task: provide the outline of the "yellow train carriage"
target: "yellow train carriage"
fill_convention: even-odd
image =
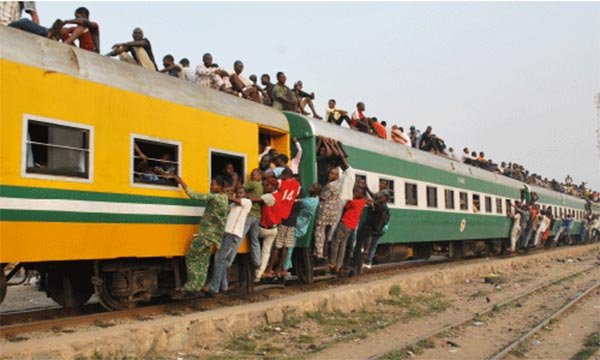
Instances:
[[[239,173],[246,174],[257,165],[260,139],[283,153],[289,153],[288,122],[281,113],[270,108],[161,74],[6,27],[0,27],[0,117],[0,264],[18,263],[41,271],[48,294],[64,306],[79,306],[91,296],[92,281],[104,304],[114,308],[133,305],[138,301],[169,292],[182,281],[178,271],[182,268],[179,257],[185,253],[203,210],[201,205],[187,199],[179,187],[159,175],[167,168],[178,173],[197,191],[208,191],[210,179],[229,161]],[[6,278],[2,270],[2,290],[6,290]]]

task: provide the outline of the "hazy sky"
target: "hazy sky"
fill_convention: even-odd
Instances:
[[[407,127],[414,123],[420,129],[432,124],[435,132],[458,151],[465,146],[484,153],[495,161],[512,161],[522,164],[532,172],[563,180],[568,172],[578,183],[585,180],[595,189],[600,189],[600,159],[596,144],[597,121],[594,95],[600,92],[600,3],[272,3],[81,2],[73,3],[37,3],[42,23],[49,24],[56,18],[70,18],[77,6],[87,6],[93,19],[100,24],[102,53],[107,53],[114,43],[129,41],[133,27],[140,26],[151,41],[159,67],[164,54],[171,53],[177,60],[187,56],[194,66],[200,63],[203,52],[211,52],[217,64],[229,69],[237,58],[246,64],[245,75],[286,71],[289,85],[302,78],[306,90],[316,92],[318,111],[323,115],[327,99],[336,98],[339,106],[352,112],[357,101],[366,102],[367,113],[387,122]]]

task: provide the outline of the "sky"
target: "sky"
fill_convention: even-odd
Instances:
[[[600,150],[596,149],[598,121],[594,97],[600,90],[600,3],[507,3],[341,2],[42,2],[37,4],[42,24],[50,24],[56,18],[69,19],[77,6],[86,6],[101,28],[101,53],[108,53],[114,43],[129,41],[133,27],[141,27],[152,44],[157,63],[167,54],[189,58],[193,66],[200,64],[203,53],[210,52],[216,63],[229,70],[236,59],[245,63],[244,75],[285,72],[290,86],[297,80],[303,80],[305,89],[316,94],[316,110],[323,116],[328,99],[335,98],[339,107],[353,111],[358,100],[365,102],[368,115],[406,128],[412,125],[422,129],[431,124],[436,134],[459,152],[466,146],[471,150],[482,151],[495,162],[510,161],[524,165],[530,172],[561,180],[569,173],[577,183],[585,181],[596,190],[600,190]]]

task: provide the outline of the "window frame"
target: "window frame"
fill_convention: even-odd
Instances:
[[[30,178],[46,180],[55,180],[83,183],[93,183],[94,175],[94,156],[95,152],[94,137],[94,126],[80,123],[51,118],[28,114],[23,114],[22,119],[21,155],[21,177],[26,178]],[[28,126],[30,120],[36,122],[44,123],[84,130],[88,131],[88,166],[87,177],[80,177],[61,175],[37,173],[27,172],[27,142]]]
[[[438,187],[431,185],[426,185],[425,191],[426,199],[426,207],[432,209],[438,209],[439,202],[438,199]],[[429,194],[430,189],[433,189],[435,192],[435,205],[431,205],[430,203],[430,199]]]
[[[212,180],[213,176],[212,171],[212,157],[213,153],[217,153],[230,156],[239,157],[243,159],[243,163],[244,171],[248,172],[247,154],[232,151],[223,149],[210,147],[208,150],[208,183],[207,185],[210,189],[210,184]],[[242,174],[239,174],[241,182],[245,183],[246,177],[246,173]]]
[[[381,190],[379,187],[379,183],[381,180],[389,182],[388,183],[388,185],[391,184],[392,189],[387,188],[389,189],[387,190],[391,193],[391,197],[386,204],[390,204],[395,205],[397,200],[396,195],[396,188],[395,179],[383,177],[378,176],[378,181],[377,185],[380,192]]]
[[[459,210],[462,211],[468,212],[470,211],[469,193],[466,191],[459,191],[458,198],[459,196]],[[466,201],[465,202],[466,208],[463,209],[462,207],[461,200],[461,194],[464,194],[466,199],[465,199]]]
[[[492,214],[493,212],[493,203],[492,196],[489,196],[485,195],[484,198],[485,213],[488,214]]]
[[[406,182],[404,182],[405,198],[405,206],[416,207],[420,206],[419,205],[419,201],[418,197],[419,193],[418,188],[418,183]],[[415,198],[415,204],[409,204],[408,202],[409,198],[408,194],[409,194],[407,187],[408,186],[414,186],[415,192],[414,200]]]
[[[503,198],[499,197],[496,197],[495,200],[495,205],[496,209],[495,213],[501,215],[505,212],[504,211],[503,207],[504,203]],[[499,205],[501,206],[498,206]]]
[[[169,145],[177,146],[177,175],[181,177],[183,164],[182,154],[183,154],[182,144],[180,141],[161,138],[138,134],[134,133],[130,133],[130,140],[129,145],[130,157],[129,182],[131,187],[153,189],[176,191],[177,192],[181,191],[181,185],[173,186],[152,184],[137,182],[134,181],[135,161],[135,154],[134,145],[136,139],[144,140]]]
[[[472,212],[476,214],[480,214],[483,212],[481,208],[481,194],[479,193],[471,193],[471,208]],[[475,196],[477,196],[478,200],[478,206],[476,210],[475,203]]]
[[[447,210],[456,210],[455,194],[455,190],[453,189],[446,188],[445,190],[444,188],[444,208]],[[446,195],[449,193],[451,194],[450,198],[452,202],[452,207],[448,207],[448,201],[447,201],[449,197]]]

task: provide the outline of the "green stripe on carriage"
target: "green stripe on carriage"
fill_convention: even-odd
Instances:
[[[203,202],[189,199],[136,195],[117,193],[97,192],[44,188],[26,187],[16,186],[0,185],[0,196],[14,198],[41,199],[81,200],[86,201],[114,202],[127,203],[148,204],[169,205],[192,206],[201,207],[207,205]]]
[[[67,222],[90,223],[113,223],[136,224],[198,224],[201,217],[197,216],[182,216],[160,215],[132,214],[96,213],[56,211],[22,210],[2,209],[0,217],[2,221],[45,222]]]

